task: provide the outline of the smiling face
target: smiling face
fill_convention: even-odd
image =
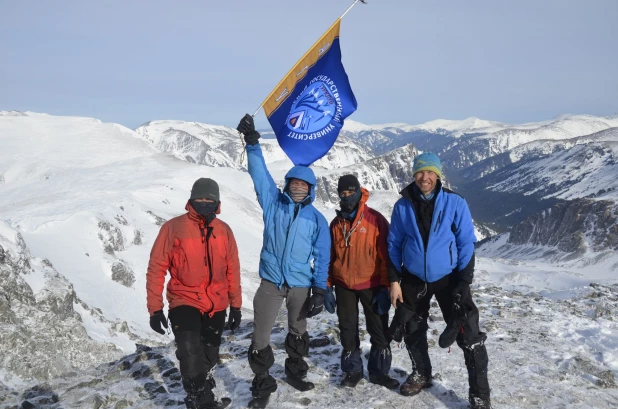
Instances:
[[[437,183],[438,177],[436,173],[432,171],[424,170],[418,172],[414,174],[416,186],[417,186],[423,195],[427,196],[429,194],[435,189]]]

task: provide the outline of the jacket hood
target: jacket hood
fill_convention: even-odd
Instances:
[[[297,165],[289,170],[285,177],[286,185],[290,178],[294,178],[302,180],[313,186],[315,186],[317,182],[315,175],[312,169],[308,168],[309,167]]]
[[[285,176],[286,184],[284,191],[285,191],[290,180],[291,179],[297,179],[305,181],[309,184],[309,195],[312,202],[315,198],[315,187],[317,180],[313,171],[313,170],[305,166],[296,165],[288,171]]]

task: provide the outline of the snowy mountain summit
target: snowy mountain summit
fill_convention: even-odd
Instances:
[[[183,213],[193,181],[201,177],[214,178],[221,188],[221,219],[230,225],[238,242],[243,290],[243,322],[236,334],[226,331],[215,375],[217,397],[231,397],[233,408],[247,407],[251,375],[246,356],[252,331],[252,300],[260,281],[257,274],[264,224],[242,153],[242,142],[236,130],[223,126],[181,121],[151,121],[135,130],[89,118],[55,116],[30,112],[0,111],[0,408],[139,408],[182,407],[183,394],[172,335],[159,335],[150,329],[146,307],[145,274],[150,250],[162,223]],[[477,227],[479,243],[473,292],[481,313],[481,327],[488,333],[489,373],[493,406],[501,408],[618,408],[618,276],[618,116],[565,115],[542,122],[513,125],[472,118],[461,120],[437,120],[417,125],[403,123],[368,125],[348,120],[332,151],[313,166],[318,181],[316,206],[331,221],[338,202],[335,186],[340,175],[353,173],[371,193],[369,205],[389,217],[400,190],[412,182],[412,161],[419,152],[431,151],[441,156],[446,183],[467,200]],[[337,387],[342,377],[339,367],[341,349],[336,315],[323,313],[308,322],[311,341],[309,378],[317,388],[302,394],[281,381],[269,408],[402,408],[410,406],[467,409],[467,374],[460,349],[441,350],[436,342],[445,325],[435,304],[430,311],[429,343],[435,385],[410,399],[363,380],[354,390]],[[291,164],[273,138],[260,140],[270,172],[280,186]],[[272,331],[275,379],[283,378],[287,318],[283,309]],[[393,363],[392,376],[401,381],[412,371],[406,349],[392,343]],[[371,347],[361,318],[363,360]]]

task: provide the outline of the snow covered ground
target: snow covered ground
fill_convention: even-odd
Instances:
[[[41,407],[66,408],[143,408],[178,407],[183,395],[173,370],[177,365],[171,335],[159,336],[150,330],[145,303],[145,273],[150,249],[162,221],[182,213],[193,181],[200,177],[212,177],[220,183],[222,200],[221,219],[230,224],[238,241],[242,270],[244,324],[234,336],[226,332],[221,352],[223,363],[216,368],[217,395],[232,397],[232,407],[242,408],[250,398],[251,373],[246,358],[251,330],[252,298],[259,283],[257,272],[263,225],[249,176],[240,170],[194,165],[155,151],[129,129],[91,119],[32,114],[0,118],[0,220],[4,222],[0,234],[13,235],[13,228],[19,231],[33,256],[50,261],[56,270],[72,284],[79,299],[100,310],[108,321],[100,321],[88,310],[75,305],[92,340],[114,343],[126,356],[118,361],[53,379],[42,385],[14,381],[6,388],[1,384],[11,378],[0,371],[0,409],[16,407],[28,399]],[[546,264],[514,253],[510,256],[480,250],[474,291],[481,311],[481,325],[488,332],[489,374],[495,408],[618,408],[618,391],[613,377],[618,376],[618,279],[611,265]],[[338,366],[341,348],[337,340],[336,316],[325,313],[310,321],[310,335],[326,344],[312,349],[310,379],[318,384],[315,390],[301,395],[282,382],[272,400],[272,408],[332,407],[351,408],[467,408],[467,375],[462,354],[456,346],[450,353],[437,347],[437,339],[444,326],[438,309],[433,307],[429,333],[436,385],[411,399],[363,381],[354,391],[337,387],[341,377]],[[272,372],[279,379],[283,377],[285,316],[273,331],[276,362]],[[411,368],[405,349],[393,344],[393,374],[402,382]],[[375,191],[369,203],[389,217],[397,193]],[[135,353],[133,340],[112,330],[113,324],[127,323],[129,331],[156,349]],[[129,287],[113,280],[111,266],[120,261],[134,273],[134,281]],[[282,179],[290,164],[283,160],[269,164],[276,180]],[[43,291],[42,282],[34,274],[28,283],[35,293]],[[321,209],[329,221],[335,215],[333,206]],[[363,332],[362,349],[369,352],[369,337]]]

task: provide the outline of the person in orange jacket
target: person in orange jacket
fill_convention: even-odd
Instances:
[[[387,333],[390,303],[388,292],[389,282],[387,272],[388,249],[387,242],[389,223],[382,214],[366,205],[370,193],[365,188],[361,188],[357,178],[352,174],[342,176],[338,182],[338,192],[341,208],[330,225],[332,242],[331,261],[329,271],[329,285],[325,299],[325,308],[332,313],[337,312],[342,346],[341,368],[345,375],[341,386],[355,387],[363,376],[363,366],[361,356],[358,320],[359,312],[358,306],[359,300],[363,308],[368,332],[370,336],[371,348],[368,361],[369,382],[393,389],[399,387],[399,382],[388,375],[392,359],[390,347],[390,339]]]
[[[177,348],[176,355],[179,360],[183,386],[187,395],[185,399],[186,407],[200,409],[225,407],[229,402],[216,401],[212,390],[216,385],[213,375],[213,368],[217,364],[222,333],[225,324],[226,310],[230,306],[229,326],[232,331],[240,326],[242,297],[240,279],[240,267],[236,242],[230,227],[216,216],[220,211],[219,185],[210,178],[200,178],[193,185],[190,198],[185,208],[188,212],[170,220],[162,226],[151,251],[147,274],[147,305],[150,316],[150,326],[155,331],[165,335],[163,327],[167,328],[167,320],[163,312],[163,292],[167,271],[171,276],[167,288],[167,299],[169,303],[169,316]]]

